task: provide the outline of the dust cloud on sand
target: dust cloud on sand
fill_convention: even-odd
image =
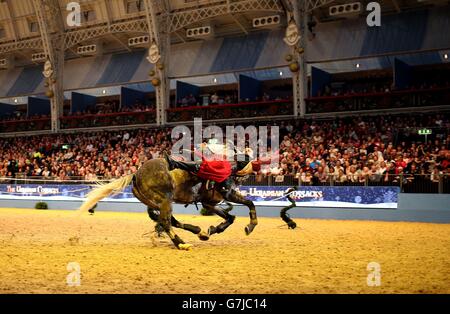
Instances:
[[[154,226],[145,213],[119,213],[99,212],[94,215],[78,217],[71,211],[5,209],[0,209],[0,293],[262,293],[450,293],[450,225],[442,224],[380,222],[366,221],[341,221],[296,219],[299,229],[289,231],[279,218],[259,218],[259,224],[250,236],[245,236],[244,227],[248,222],[248,217],[238,217],[233,225],[222,234],[213,236],[206,243],[184,230],[175,229],[176,233],[195,247],[190,251],[176,250],[167,237],[157,238],[153,232]],[[221,222],[221,218],[179,215],[177,219],[206,228]],[[381,270],[381,286],[367,286],[367,265],[371,262],[379,263]],[[67,265],[72,262],[80,264],[80,286],[69,286],[66,281],[68,274]]]

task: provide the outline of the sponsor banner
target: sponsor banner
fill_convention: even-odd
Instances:
[[[296,202],[297,206],[316,207],[376,208],[397,208],[398,201],[399,187],[389,187],[375,186],[371,187],[349,186],[344,187],[316,186],[310,186],[306,187],[300,187],[290,195]],[[88,185],[49,185],[27,184],[0,184],[0,199],[33,200],[43,201],[48,200],[71,201],[81,201],[93,187]],[[290,204],[284,195],[285,191],[290,187],[284,186],[241,186],[236,189],[257,205],[268,206],[285,206]],[[130,185],[122,192],[104,199],[103,201],[118,202],[140,202],[133,196]]]
[[[374,186],[370,187],[354,186],[341,186],[337,187],[327,186],[311,186],[303,187],[297,188],[291,195],[298,206],[311,207],[318,207],[373,208],[397,208],[398,202],[399,187],[394,187]],[[285,206],[290,204],[284,196],[287,186],[242,186],[237,189],[246,197],[255,202],[255,204],[271,206]]]
[[[0,184],[0,199],[33,200],[45,201],[47,200],[70,201],[79,201],[84,199],[86,194],[96,185],[80,185],[76,184],[72,185],[42,184],[44,185],[34,184]],[[125,188],[122,192],[104,199],[104,201],[139,202],[133,195],[131,189],[131,185]]]

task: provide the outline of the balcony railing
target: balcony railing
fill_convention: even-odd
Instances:
[[[336,112],[352,111],[377,110],[418,107],[441,106],[450,104],[450,87],[415,90],[408,90],[373,93],[361,93],[345,95],[314,97],[306,99],[307,107],[307,113],[311,114],[315,113]]]
[[[125,112],[102,114],[93,114],[83,115],[65,116],[61,117],[61,129],[67,129],[86,128],[111,126],[128,125],[151,124],[156,123],[156,112],[153,108],[149,110],[141,111]]]
[[[88,114],[82,115],[64,116],[60,118],[61,129],[67,129],[88,128],[97,127],[118,126],[129,125],[152,124],[156,124],[156,112],[153,108],[149,110],[128,112],[123,112],[103,114]],[[20,120],[16,120],[0,121],[0,133],[35,131],[40,131],[51,130],[51,121],[50,116],[46,118],[32,118]]]
[[[21,132],[41,130],[51,130],[51,121],[50,116],[46,118],[33,118],[18,120],[0,121],[0,133],[17,132]]]
[[[401,191],[405,193],[450,193],[450,174],[440,174],[435,176],[429,174],[419,175],[412,175],[404,174],[390,175],[372,175],[361,176],[353,181],[347,179],[344,181],[339,180],[335,175],[327,175],[324,179],[319,179],[312,176],[308,178],[304,178],[291,175],[254,175],[250,176],[242,183],[243,185],[270,186],[396,186],[400,187]]]
[[[276,116],[293,115],[292,101],[288,100],[276,100],[274,101],[254,102],[250,102],[234,104],[222,104],[203,106],[197,106],[183,107],[167,109],[168,122],[172,122],[193,121],[194,118],[201,118],[204,120],[240,119],[244,117],[252,118],[250,117]]]

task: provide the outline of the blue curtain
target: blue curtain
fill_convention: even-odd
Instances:
[[[27,113],[28,117],[32,117],[36,115],[50,115],[51,110],[50,101],[49,99],[43,98],[33,97],[29,97],[28,100],[28,111]]]
[[[410,66],[406,63],[396,58],[394,60],[394,84],[397,89],[406,89],[410,87],[412,76],[412,71]]]
[[[16,109],[16,106],[14,105],[0,103],[0,116],[3,117],[12,115]]]
[[[177,102],[182,100],[183,98],[192,94],[193,96],[197,98],[199,96],[200,92],[200,87],[190,84],[181,81],[177,81],[176,84],[176,98]]]
[[[147,100],[145,96],[146,95],[144,92],[124,87],[121,87],[121,106],[124,107],[131,107],[136,104],[137,101],[145,105],[147,104]]]
[[[88,95],[75,92],[72,92],[72,98],[71,113],[74,113],[78,111],[82,112],[83,111],[90,107],[92,107],[96,105],[96,98],[97,97]]]
[[[331,82],[331,75],[327,72],[322,70],[315,67],[311,67],[311,96],[314,97],[318,95],[318,92]]]
[[[261,82],[258,80],[254,79],[254,78],[243,75],[239,75],[239,98],[244,101],[248,100],[251,101],[255,101],[256,99],[257,98],[261,96]]]

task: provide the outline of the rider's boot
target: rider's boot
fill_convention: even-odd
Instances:
[[[164,153],[164,157],[167,162],[169,166],[170,171],[177,168],[178,169],[184,170],[190,172],[196,173],[199,171],[200,167],[199,163],[193,162],[187,162],[177,161],[173,159],[165,152]]]

